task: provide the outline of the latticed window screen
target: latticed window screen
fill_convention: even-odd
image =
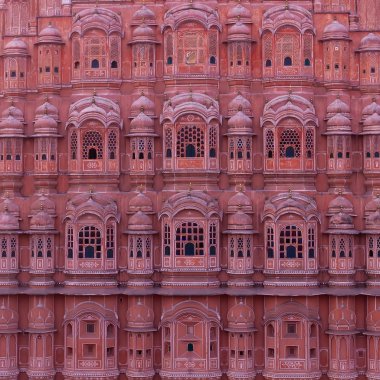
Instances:
[[[230,239],[230,257],[234,257],[234,249],[235,245],[234,243],[234,239],[232,236]]]
[[[368,256],[371,257],[375,257],[380,258],[380,237],[378,236],[373,236],[375,237],[370,236],[368,240]]]
[[[266,146],[265,153],[266,157],[269,158],[273,158],[274,152],[274,134],[272,130],[268,130],[266,133],[265,146]]]
[[[101,258],[102,248],[102,244],[101,233],[99,229],[94,226],[85,226],[80,229],[78,236],[78,257],[81,258],[97,258],[97,259]]]
[[[302,231],[297,226],[289,225],[282,228],[280,233],[279,246],[279,250],[280,258],[302,258],[303,254],[303,246]]]
[[[108,155],[109,159],[116,159],[117,151],[117,140],[116,133],[115,131],[111,131],[109,134],[108,139]]]
[[[82,149],[82,158],[85,159],[102,159],[103,157],[103,141],[102,137],[100,133],[96,131],[89,131],[84,134],[83,138]]]
[[[297,130],[290,128],[286,128],[288,129],[283,130],[281,134],[280,141],[280,157],[283,158],[288,157],[286,158],[300,157],[301,153],[301,145],[299,132]]]
[[[1,240],[1,256],[2,258],[11,257],[16,257],[17,247],[17,241],[15,237],[2,237]]]
[[[217,147],[217,129],[215,126],[211,126],[209,130],[209,156],[212,157],[216,157]]]
[[[334,238],[332,238],[331,243],[331,255],[332,257],[336,257],[336,250],[337,248],[336,243],[336,239]]]
[[[120,37],[118,36],[111,36],[110,39],[110,64],[112,68],[116,68],[120,65],[118,65],[120,56]]]
[[[85,69],[100,69],[106,67],[106,37],[102,37],[90,37],[84,38],[84,47]]]
[[[304,56],[305,64],[307,59],[309,60],[311,66],[313,55],[312,57],[313,47],[313,35],[309,33],[305,33],[303,37],[304,51]]]
[[[314,151],[314,134],[312,129],[307,129],[306,132],[306,155],[308,158],[312,158]]]
[[[216,255],[217,241],[217,227],[215,223],[211,223],[209,227],[209,252],[211,256],[215,256]]]
[[[172,138],[173,132],[172,134],[172,129],[169,128],[165,130],[165,141],[166,153],[166,157],[168,158],[172,157]]]
[[[71,140],[70,149],[71,155],[70,153],[71,159],[76,159],[77,157],[78,140],[77,136],[77,132],[75,131],[73,131],[71,135]]]
[[[315,256],[315,232],[314,228],[309,228],[308,231],[308,257],[310,258],[314,258]]]
[[[274,231],[273,227],[268,227],[267,230],[266,237],[266,241],[267,257],[270,258],[274,258]]]
[[[218,31],[214,30],[210,30],[208,33],[208,46],[210,59],[212,57],[217,57],[217,50],[218,46],[217,41]]]
[[[171,235],[170,226],[167,224],[165,224],[164,227],[164,240],[163,238],[164,244],[164,254],[165,256],[169,256],[170,255],[170,251]]]
[[[269,33],[265,33],[263,37],[264,61],[264,65],[267,66],[268,66],[268,60],[272,62],[273,58],[273,52],[272,35]]]
[[[81,57],[80,48],[80,43],[79,39],[75,38],[74,40],[73,38],[73,60],[75,65],[75,62],[79,62]]]
[[[166,37],[166,54],[167,58],[169,57],[173,57],[174,48],[173,45],[173,38],[172,34],[168,34]]]
[[[177,156],[182,158],[187,157],[204,157],[204,133],[201,128],[194,125],[186,125],[181,128],[177,133],[177,143],[176,141],[177,149]]]
[[[70,259],[74,258],[73,257],[74,241],[73,232],[73,228],[72,226],[68,226],[67,231],[67,257]]]
[[[197,30],[190,30],[178,32],[178,63],[189,65],[198,64],[204,64],[206,60],[205,54],[205,32]]]
[[[186,256],[193,256],[204,255],[205,250],[204,243],[204,229],[195,222],[185,222],[176,228],[176,255],[179,256],[185,255]]]
[[[300,49],[300,44],[299,35],[294,34],[288,33],[280,33],[277,35],[276,46],[276,63],[278,68],[284,67],[285,58],[291,58],[291,66],[299,66],[300,62],[299,63]]]
[[[112,226],[108,226],[110,227],[107,227],[106,244],[106,250],[107,258],[112,258],[114,257],[115,243],[115,232],[113,227]]]

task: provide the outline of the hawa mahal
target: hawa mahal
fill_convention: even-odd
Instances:
[[[93,0],[0,0],[0,380],[380,380],[380,0]]]

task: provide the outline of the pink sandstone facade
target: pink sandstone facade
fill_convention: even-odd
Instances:
[[[177,0],[0,0],[0,341],[0,380],[193,380],[380,380],[380,0]]]

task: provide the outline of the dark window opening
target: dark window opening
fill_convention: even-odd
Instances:
[[[42,73],[42,67],[39,67],[39,73]]]
[[[172,156],[172,150],[171,149],[167,149],[166,152],[166,156],[167,158],[171,158]]]
[[[307,158],[311,158],[312,157],[312,153],[311,150],[308,150],[307,153]]]
[[[109,259],[113,258],[113,249],[107,249],[107,258],[111,258]]]
[[[147,157],[150,161],[152,158],[152,153],[150,152],[149,151]]]
[[[271,67],[272,65],[272,61],[268,59],[267,61],[266,59],[265,66],[266,67]]]
[[[186,243],[185,248],[185,256],[194,256],[195,254],[195,245],[192,243]]]
[[[21,160],[21,158],[20,154],[16,154],[15,156],[15,160],[17,161]]]
[[[329,70],[330,69],[330,65],[326,65],[326,70]]]
[[[268,156],[268,158],[273,158],[273,151],[271,150],[269,150],[267,154]]]
[[[335,64],[334,67],[335,69],[339,69],[339,64]]]
[[[164,252],[165,256],[170,256],[170,247],[168,246],[166,246]]]
[[[55,74],[59,73],[59,68],[58,67],[54,67],[54,73],[57,73]]]
[[[308,256],[310,258],[314,258],[315,256],[315,254],[314,249],[309,249]]]
[[[241,159],[243,158],[243,152],[242,151],[238,151],[238,157],[236,158]]]
[[[273,248],[268,248],[267,250],[267,254],[268,258],[274,258],[274,252]]]
[[[372,157],[371,156],[370,152],[366,152],[366,157],[368,158]]]
[[[89,333],[95,333],[95,324],[93,323],[86,323],[86,332]]]
[[[47,155],[46,154],[42,154],[41,156],[41,160],[47,160]]]
[[[111,159],[115,159],[115,152],[111,151],[113,152],[110,152],[109,157]]]
[[[374,155],[375,158],[379,158],[380,156],[380,152],[375,152]]]
[[[90,148],[88,152],[88,159],[97,159],[97,150],[94,148]]]
[[[167,59],[167,63],[168,65],[172,65],[173,63],[173,58],[172,57],[168,57]]]
[[[240,60],[237,61],[237,66],[241,66],[242,65],[242,61]]]
[[[68,254],[67,257],[71,259],[73,258],[73,249],[69,248],[68,250]]]
[[[212,158],[215,158],[216,156],[216,150],[215,148],[211,148],[210,151],[209,155],[211,159]]]
[[[294,158],[295,156],[295,152],[293,147],[292,146],[288,146],[286,149],[285,153],[285,157],[288,158]]]
[[[210,59],[210,64],[216,64],[216,57],[215,56],[211,56]]]
[[[111,64],[111,68],[114,69],[118,68],[118,64],[117,61],[112,61]]]
[[[210,249],[210,254],[211,256],[215,256],[216,254],[216,247],[215,246],[211,246]]]
[[[284,66],[292,66],[292,61],[291,57],[285,57],[284,60]]]
[[[16,77],[16,71],[10,71],[10,77],[14,77],[12,78]]]
[[[45,72],[50,73],[50,67],[48,66],[45,67]]]
[[[91,62],[91,68],[96,69],[100,67],[99,60],[95,59],[94,58]]]
[[[143,152],[139,152],[138,158],[140,159],[144,159],[144,153]]]
[[[193,343],[188,343],[187,347],[187,351],[189,352],[193,352],[194,350],[194,348]]]
[[[286,257],[289,258],[296,258],[296,247],[291,245],[289,245],[286,249]]]
[[[370,71],[372,74],[375,73],[375,67],[371,67]]]
[[[74,69],[79,69],[80,65],[80,62],[79,61],[75,61],[74,64]]]
[[[304,66],[311,66],[311,62],[310,59],[306,58],[304,62]]]
[[[186,157],[189,158],[196,157],[196,153],[195,146],[191,144],[188,144],[186,147]]]
[[[86,246],[85,249],[85,258],[94,258],[95,256],[95,250],[93,246]]]
[[[339,158],[343,158],[343,153],[342,152],[338,152],[337,157]]]
[[[350,152],[346,152],[346,158],[350,158]]]

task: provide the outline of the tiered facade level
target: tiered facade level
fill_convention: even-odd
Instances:
[[[96,0],[0,0],[0,380],[265,380],[380,380],[380,0]]]

